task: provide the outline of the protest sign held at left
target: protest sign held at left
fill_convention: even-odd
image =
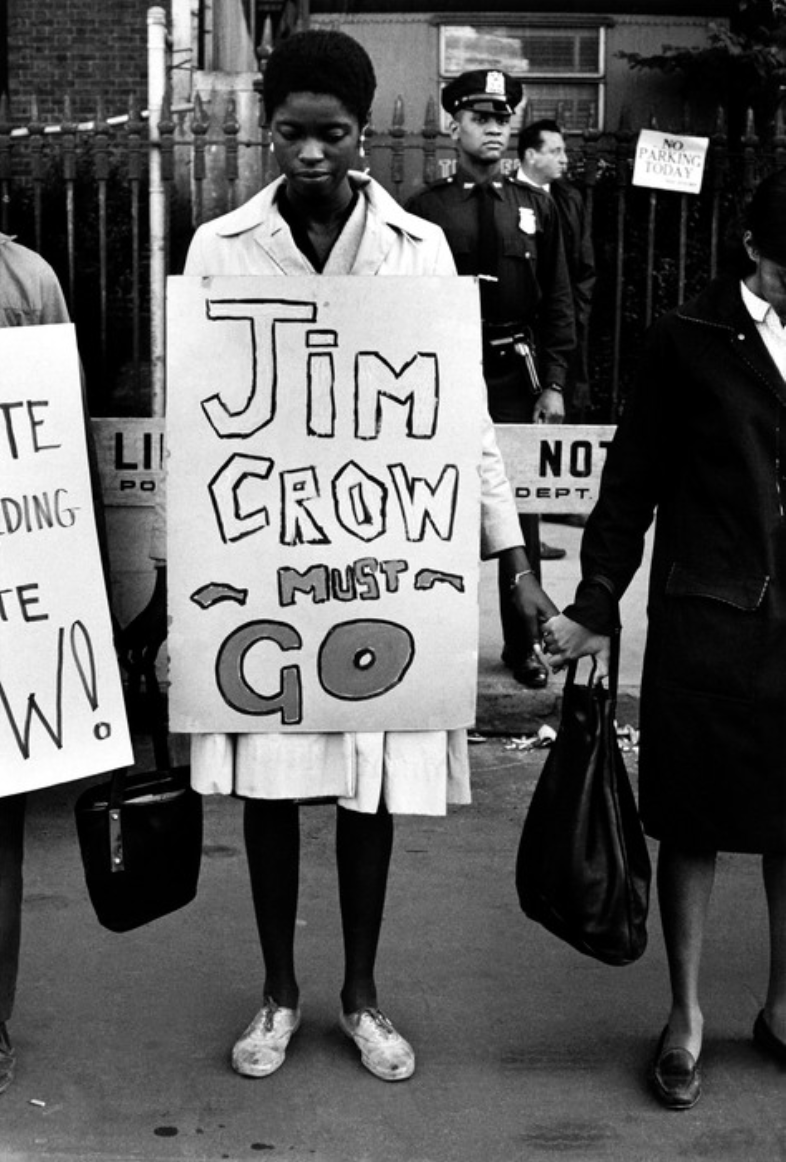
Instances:
[[[0,653],[0,796],[69,781],[133,762],[94,519],[76,343],[72,325],[0,330]]]

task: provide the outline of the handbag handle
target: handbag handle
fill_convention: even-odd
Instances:
[[[129,669],[129,701],[134,702],[146,719],[148,732],[153,746],[155,766],[157,770],[170,770],[171,763],[165,707],[155,669],[155,659],[134,666]],[[144,698],[141,692],[144,686]]]
[[[159,771],[169,771],[171,767],[167,725],[163,699],[155,671],[154,662],[149,662],[129,670],[129,700],[137,702],[147,716],[149,732],[153,747],[155,769]],[[121,805],[127,768],[118,768],[112,774],[109,797],[110,817]],[[141,696],[142,683],[144,683],[144,700]]]
[[[146,710],[148,715],[149,729],[152,742],[156,769],[160,771],[169,771],[171,767],[166,719],[163,702],[153,660],[131,670],[129,674],[129,698],[141,701],[141,683],[144,682]],[[108,805],[108,820],[110,855],[110,865],[113,872],[121,872],[125,868],[122,832],[121,810],[128,768],[121,767],[113,771],[109,786]]]
[[[616,707],[618,688],[620,652],[620,633],[617,629],[610,637],[610,652],[608,678],[608,697],[612,710]],[[578,660],[573,660],[568,663],[564,692],[566,696],[575,683],[578,665]]]

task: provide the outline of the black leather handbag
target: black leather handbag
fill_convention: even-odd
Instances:
[[[546,759],[523,826],[516,866],[516,887],[524,913],[582,953],[611,965],[626,965],[640,958],[646,947],[651,864],[636,804],[616,737],[615,718],[619,662],[619,639],[613,638],[608,687],[576,684],[576,662],[569,665],[564,689],[561,718],[556,739]]]
[[[203,828],[202,799],[190,786],[190,769],[186,766],[171,768],[162,698],[152,665],[142,675],[146,690],[145,703],[157,770],[131,774],[124,768],[114,771],[108,781],[90,787],[80,795],[75,805],[76,824],[88,893],[100,924],[114,932],[125,932],[155,920],[188,904],[196,896],[201,860]]]

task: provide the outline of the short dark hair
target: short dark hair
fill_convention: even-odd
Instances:
[[[268,120],[292,92],[308,92],[332,95],[338,99],[362,126],[367,122],[376,86],[376,77],[372,63],[364,48],[353,38],[339,31],[314,29],[289,35],[272,53],[265,68],[263,80],[263,100]]]
[[[542,146],[542,134],[546,132],[556,133],[562,135],[562,130],[558,122],[552,119],[540,119],[522,127],[519,133],[517,148],[519,160],[523,160],[525,152],[529,147],[537,150]]]
[[[750,231],[753,243],[762,256],[782,265],[786,264],[786,167],[773,172],[759,183],[754,192],[745,215],[745,226]]]

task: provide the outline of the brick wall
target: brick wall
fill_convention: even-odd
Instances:
[[[64,93],[70,92],[73,115],[80,120],[95,116],[97,94],[104,98],[106,115],[126,112],[130,94],[136,91],[142,108],[146,103],[146,68],[147,10],[152,0],[8,0],[8,47],[9,91],[12,120],[17,123],[29,117],[31,94],[38,93],[40,113],[44,121],[58,120],[62,117]]]

